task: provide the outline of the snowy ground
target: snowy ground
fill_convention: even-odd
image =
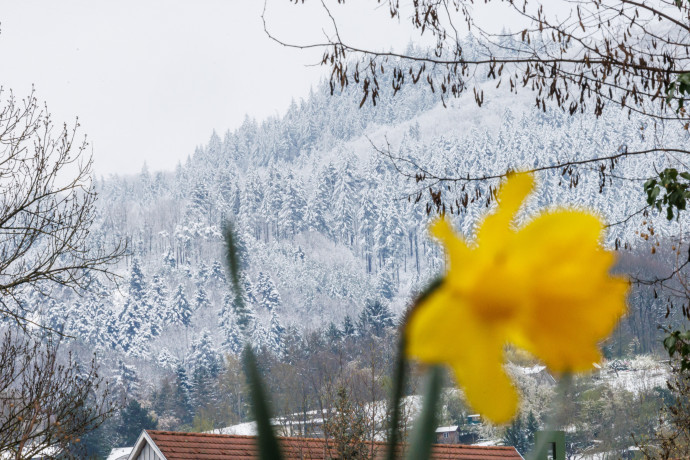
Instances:
[[[649,391],[656,387],[665,387],[670,374],[670,367],[664,362],[659,362],[648,356],[640,356],[630,360],[616,360],[608,362],[602,368],[597,377],[609,385],[613,388],[622,389],[635,393]]]

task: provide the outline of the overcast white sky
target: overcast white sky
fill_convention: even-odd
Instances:
[[[283,113],[293,98],[304,97],[323,74],[324,68],[311,65],[319,61],[320,53],[287,49],[270,40],[264,33],[261,18],[263,0],[118,0],[5,0],[0,3],[0,61],[2,65],[0,83],[20,96],[26,94],[34,83],[39,99],[46,101],[56,122],[72,122],[77,115],[91,143],[97,174],[139,172],[146,161],[150,170],[170,169],[193,152],[195,146],[206,143],[214,128],[221,136],[226,130],[238,128],[246,114],[260,120],[270,115]],[[310,43],[323,37],[322,26],[328,22],[315,0],[306,6],[290,4],[289,0],[269,0],[267,19],[272,32],[295,43]],[[409,38],[387,19],[387,5],[362,15],[362,3],[372,8],[376,1],[350,0],[348,7],[354,11],[342,25],[341,32],[352,40],[377,41],[386,46],[404,46]]]

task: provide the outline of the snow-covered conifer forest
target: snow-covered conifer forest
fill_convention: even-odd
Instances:
[[[284,415],[315,410],[321,383],[344,371],[353,387],[366,388],[367,374],[382,384],[368,394],[371,401],[383,399],[395,328],[412,299],[445,265],[443,252],[427,235],[428,224],[438,211],[431,205],[427,185],[408,178],[417,163],[438,175],[477,175],[550,165],[565,156],[589,158],[627,149],[639,151],[663,138],[664,146],[688,144],[688,132],[659,123],[655,126],[611,108],[598,118],[588,114],[569,116],[553,109],[536,109],[528,91],[515,96],[499,92],[488,82],[484,107],[476,109],[470,94],[448,102],[445,108],[426,86],[405,87],[395,98],[380,98],[378,105],[359,107],[359,94],[347,92],[331,96],[326,83],[314,88],[309,98],[294,101],[285,115],[262,120],[248,119],[235,131],[215,132],[173,171],[149,171],[145,165],[137,176],[97,177],[98,221],[91,229],[90,244],[102,248],[124,240],[130,249],[115,270],[122,277],[116,285],[93,274],[86,297],[67,290],[47,301],[36,294],[23,301],[43,305],[39,321],[72,335],[68,346],[86,360],[94,350],[102,371],[121,392],[140,401],[157,419],[159,428],[208,430],[248,421],[247,403],[241,375],[241,349],[246,334],[261,354],[277,413]],[[519,219],[526,220],[542,207],[563,205],[595,208],[609,224],[605,245],[620,250],[622,267],[654,276],[669,268],[671,256],[657,250],[656,264],[639,264],[653,246],[671,236],[683,222],[637,213],[646,201],[637,172],[664,168],[656,159],[640,156],[622,159],[603,182],[596,174],[549,172],[538,174],[539,188]],[[658,324],[666,321],[666,303],[642,286],[631,293],[629,314],[604,349],[608,359],[622,360],[659,351]],[[456,206],[446,210],[456,227],[468,237],[491,206],[485,193],[499,182],[485,181],[474,185],[448,189]],[[226,279],[221,230],[225,221],[232,221],[241,236],[244,305],[237,303]],[[516,355],[513,363],[529,409],[541,416],[546,412],[539,402],[550,398],[548,378],[535,379],[529,359]],[[639,385],[628,389],[604,385],[605,376],[589,384],[592,402],[606,399],[615,418],[644,392]],[[459,419],[450,394],[446,409],[449,424]],[[327,356],[345,356],[347,364],[324,365]],[[484,427],[479,436],[501,438],[496,427]],[[629,446],[612,434],[611,448]],[[616,390],[616,399],[604,396]]]

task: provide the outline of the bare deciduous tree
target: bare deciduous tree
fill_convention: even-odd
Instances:
[[[408,21],[420,37],[432,35],[435,45],[431,50],[418,49],[405,53],[352,44],[352,38],[343,36],[339,30],[335,2],[321,1],[331,24],[323,24],[326,40],[320,43],[292,44],[289,37],[274,36],[264,14],[264,25],[268,35],[282,45],[300,49],[315,48],[323,51],[322,65],[329,67],[331,91],[355,85],[362,93],[361,106],[370,100],[374,105],[383,94],[381,83],[391,84],[393,96],[407,84],[426,84],[446,103],[449,99],[473,90],[475,102],[481,106],[484,101],[483,82],[491,79],[511,92],[533,91],[537,107],[545,109],[550,102],[572,115],[590,108],[598,117],[607,104],[617,105],[627,113],[637,113],[648,117],[652,126],[657,122],[677,122],[678,129],[689,129],[690,119],[685,104],[690,97],[690,3],[684,0],[580,0],[566,1],[488,0],[482,3],[471,0],[414,0],[411,4],[390,0],[370,2],[389,6],[391,20]],[[592,158],[578,158],[575,152],[562,152],[561,160],[553,164],[541,165],[532,171],[561,170],[566,177],[566,185],[576,186],[579,172],[611,178],[618,159],[642,155],[671,156],[690,153],[685,145],[665,145],[661,142],[651,148],[634,152],[625,148],[613,152],[604,152]],[[457,176],[446,176],[412,160],[397,156],[387,145],[376,149],[397,164],[401,173],[420,182],[438,211],[448,211],[443,194],[446,184],[461,185],[478,181],[495,183],[508,171],[495,171],[477,176],[459,171]],[[476,19],[475,7],[506,5],[520,25],[517,31],[492,32]],[[568,6],[565,12],[558,4]]]
[[[102,377],[98,375],[95,360],[88,365],[79,365],[69,354],[62,359],[58,356],[60,341],[50,337],[35,341],[23,333],[16,334],[6,331],[0,343],[0,453],[19,459],[64,457],[69,452],[78,451],[80,439],[115,413],[116,407],[110,398]]]
[[[0,316],[13,318],[23,329],[30,323],[37,323],[34,315],[36,306],[25,302],[23,295],[34,290],[48,296],[57,285],[80,291],[86,287],[87,273],[100,272],[110,276],[107,266],[123,254],[124,248],[116,243],[112,249],[88,247],[86,243],[91,225],[94,220],[96,195],[91,180],[92,159],[86,150],[88,145],[85,138],[81,143],[75,141],[79,125],[56,127],[52,121],[46,107],[39,104],[33,92],[26,99],[18,100],[12,92],[0,90],[0,217]]]

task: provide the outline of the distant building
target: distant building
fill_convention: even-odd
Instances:
[[[440,444],[459,444],[459,435],[460,433],[458,424],[451,426],[446,426],[440,427],[436,429],[436,442]]]
[[[481,418],[480,414],[472,414],[467,416],[467,424],[472,425],[480,425],[481,423]]]
[[[256,436],[249,436],[145,430],[140,436],[127,459],[132,460],[200,460],[204,459],[225,460],[248,460],[257,458]],[[435,444],[432,449],[431,460],[471,460],[479,458],[483,460],[523,460],[514,447],[494,446],[445,445]],[[327,460],[335,457],[332,446],[326,439],[310,438],[280,437],[279,441],[285,460]],[[376,458],[383,457],[387,445],[381,441],[367,444],[374,449]]]
[[[444,426],[436,429],[436,443],[441,444],[472,444],[478,441],[479,437],[475,431],[469,431],[458,425],[454,425],[452,426]]]

